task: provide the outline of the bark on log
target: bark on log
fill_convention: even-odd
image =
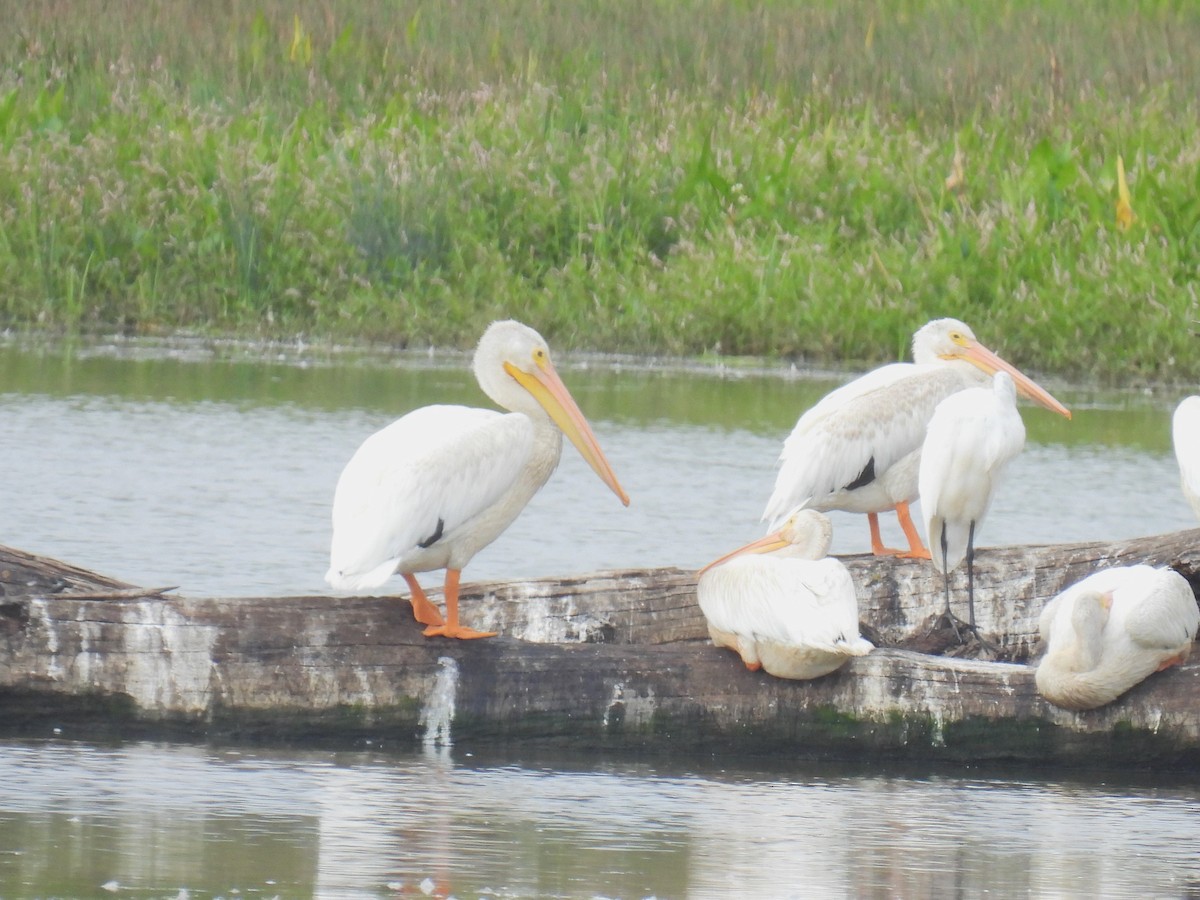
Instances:
[[[1100,567],[1141,562],[1174,566],[1195,584],[1200,578],[1200,529],[1128,541],[982,550],[977,560],[976,609],[981,629],[1015,663],[950,658],[904,649],[938,643],[928,628],[944,607],[943,581],[927,562],[846,556],[859,590],[861,615],[881,648],[822,679],[796,683],[746,671],[734,654],[712,647],[695,599],[694,573],[670,568],[599,573],[575,578],[463,585],[463,616],[472,627],[501,631],[500,638],[463,642],[423,638],[405,600],[388,597],[195,598],[141,594],[130,585],[0,547],[0,620],[0,724],[9,733],[43,733],[52,726],[70,735],[204,735],[232,739],[382,741],[403,745],[454,740],[460,747],[520,739],[572,748],[728,750],[800,757],[883,757],[929,760],[1018,760],[1084,765],[1200,765],[1200,660],[1153,676],[1107,708],[1081,713],[1060,710],[1039,698],[1028,662],[1036,648],[1036,620],[1044,603],[1062,588]],[[966,604],[958,573],[953,573],[952,604]]]

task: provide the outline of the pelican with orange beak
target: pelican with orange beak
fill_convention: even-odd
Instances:
[[[605,484],[628,506],[629,501],[585,418],[551,363],[548,345],[536,331],[514,320],[494,322],[479,340],[472,368],[482,391],[507,412],[442,404],[416,409],[366,439],[340,474],[333,501],[333,533],[327,582],[336,589],[366,590],[380,587],[398,571],[409,585],[414,618],[427,626],[424,635],[477,639],[495,635],[462,626],[458,616],[459,581],[462,568],[510,525],[558,466],[564,433]],[[446,569],[444,585],[445,619],[424,593],[414,573]]]
[[[704,567],[698,574],[697,597],[715,645],[737,651],[748,670],[762,669],[775,676],[792,679],[810,679],[835,671],[851,657],[868,654],[874,646],[860,636],[857,597],[851,574],[839,560],[827,557],[833,526],[821,512],[803,509],[788,517],[781,529],[742,547]]]
[[[944,398],[964,389],[988,385],[997,370],[1009,373],[1019,395],[1070,419],[1070,411],[1035,382],[980,343],[969,327],[957,319],[945,318],[929,322],[913,335],[913,363],[895,363],[878,368],[835,390],[802,415],[783,447],[775,488],[762,516],[775,529],[794,509],[841,510],[868,514],[873,553],[926,559],[931,556],[910,516],[909,505],[918,495],[918,476],[922,446],[933,411]],[[907,551],[887,548],[881,538],[878,513],[894,508],[910,546]]]

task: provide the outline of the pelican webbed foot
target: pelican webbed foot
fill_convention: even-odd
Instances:
[[[1188,658],[1189,654],[1186,652],[1181,652],[1161,662],[1156,670],[1160,672],[1175,666],[1182,665]]]
[[[949,624],[960,644],[965,646],[975,642],[982,648],[993,653],[998,651],[998,646],[987,639],[981,633],[978,626],[963,620],[950,612],[944,612],[941,618]]]
[[[494,637],[499,632],[482,632],[462,626],[452,626],[444,623],[443,625],[434,625],[426,628],[423,633],[425,637],[439,636],[457,639],[476,639]]]
[[[934,638],[934,644],[941,649],[926,651],[951,656],[973,655],[972,651],[977,649],[999,658],[1000,647],[983,636],[977,625],[973,625],[950,612],[945,611],[930,620],[929,626],[925,632],[926,636]]]
[[[446,606],[446,620],[444,624],[440,622],[431,624],[422,633],[427,637],[439,636],[457,639],[474,639],[494,637],[499,632],[482,632],[460,625],[458,606],[460,582],[460,569],[447,568],[444,586],[444,595]]]

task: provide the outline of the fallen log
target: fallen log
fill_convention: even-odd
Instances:
[[[1034,688],[1037,615],[1053,594],[1099,567],[1143,562],[1177,568],[1194,586],[1200,578],[1200,529],[1121,542],[983,549],[977,558],[976,611],[982,633],[999,647],[1001,660],[955,658],[925,652],[946,641],[932,626],[945,605],[942,580],[928,562],[844,556],[858,587],[864,630],[880,649],[819,680],[798,683],[747,671],[733,653],[713,647],[695,599],[695,573],[672,568],[604,572],[573,578],[463,585],[462,606],[467,623],[502,635],[484,642],[425,639],[404,601],[391,597],[190,598],[149,592],[49,560],[0,547],[0,727],[9,734],[42,734],[52,727],[67,735],[205,736],[222,739],[476,745],[531,740],[570,749],[704,750],[812,758],[882,758],[965,761],[1010,760],[1081,765],[1200,765],[1200,660],[1153,676],[1108,707],[1077,714],[1044,702]],[[965,603],[961,585],[952,580],[952,603]]]

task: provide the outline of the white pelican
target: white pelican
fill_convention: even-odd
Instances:
[[[1200,519],[1200,396],[1189,396],[1178,405],[1173,415],[1172,434],[1174,449],[1181,475],[1183,493],[1196,516]]]
[[[1017,408],[1015,383],[1007,372],[998,371],[990,387],[970,388],[953,394],[939,402],[930,420],[920,454],[918,486],[926,534],[934,565],[943,573],[946,595],[946,612],[952,624],[956,621],[950,610],[949,574],[966,558],[968,579],[969,629],[975,631],[973,600],[974,533],[985,517],[1003,469],[1024,447],[1025,429]]]
[[[940,400],[962,389],[983,385],[997,370],[1009,372],[1021,394],[1070,419],[1070,412],[1044,389],[982,345],[964,323],[948,318],[931,321],[916,332],[913,339],[913,363],[888,364],[836,389],[803,414],[784,445],[776,485],[763,516],[774,527],[796,507],[867,513],[874,553],[929,558],[909,512],[909,503],[917,497],[919,459],[928,421]],[[908,540],[909,551],[896,551],[882,545],[877,513],[894,508]]]
[[[860,636],[857,600],[853,579],[841,561],[826,557],[833,529],[827,517],[814,510],[802,510],[789,517],[781,529],[718,559],[701,570],[697,586],[697,596],[714,644],[736,650],[751,671],[761,667],[774,676],[792,679],[810,679],[829,673],[844,664],[850,656],[866,655],[874,646]]]
[[[548,347],[537,331],[512,320],[492,323],[479,341],[472,366],[482,391],[508,412],[437,404],[412,411],[365,440],[340,475],[334,498],[331,563],[325,579],[335,588],[357,590],[381,587],[397,570],[409,585],[415,619],[428,626],[424,634],[460,638],[492,636],[459,625],[458,598],[460,571],[472,557],[504,531],[549,477],[559,462],[564,432],[593,469],[627,506],[630,500],[618,482],[591,429],[551,363]],[[413,573],[445,568],[446,620],[427,599]]]
[[[1186,578],[1171,569],[1136,565],[1099,571],[1076,583],[1049,601],[1039,620],[1040,637],[1046,650],[1036,672],[1037,689],[1050,703],[1069,709],[1090,709],[1105,705],[1153,673],[1186,661],[1200,621],[1196,598]]]

